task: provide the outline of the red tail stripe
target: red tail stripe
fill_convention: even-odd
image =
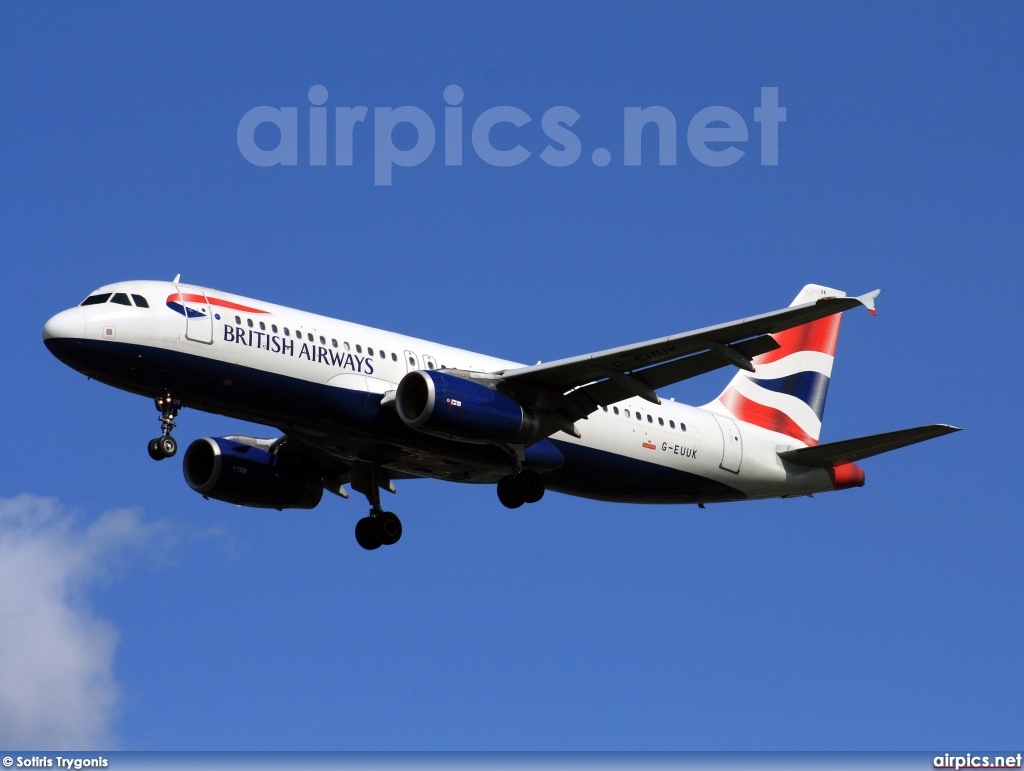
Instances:
[[[834,357],[842,314],[837,314],[774,334],[773,338],[781,347],[752,359],[754,365],[770,363],[798,351],[818,351]]]
[[[737,419],[771,430],[788,435],[810,446],[818,445],[818,440],[809,435],[794,421],[782,412],[773,408],[755,402],[745,397],[730,386],[725,391],[719,399],[723,404]]]
[[[187,293],[183,294],[171,294],[167,299],[167,302],[181,301],[183,297],[186,302],[205,303],[208,301],[210,305],[250,313],[266,314],[268,311],[253,308],[214,297],[205,297],[200,294]]]

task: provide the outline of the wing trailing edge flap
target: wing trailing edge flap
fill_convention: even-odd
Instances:
[[[818,445],[816,446],[782,451],[778,453],[779,457],[800,465],[825,468],[853,462],[958,431],[963,429],[954,426],[943,424],[933,424],[924,426]]]

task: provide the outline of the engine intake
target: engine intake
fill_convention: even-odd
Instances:
[[[509,396],[472,380],[434,370],[419,370],[408,373],[401,381],[397,389],[395,405],[399,416],[408,426],[427,433],[475,443],[498,443],[505,442],[528,443],[540,438],[538,417],[534,411],[521,405]]]
[[[284,509],[289,508],[312,509],[320,502],[323,492],[323,482],[321,477],[294,459],[273,454],[263,449],[221,437],[198,439],[191,443],[184,456],[183,469],[186,482],[192,489],[206,497],[250,507]]]

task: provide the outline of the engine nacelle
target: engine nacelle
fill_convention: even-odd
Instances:
[[[184,456],[183,469],[186,481],[191,488],[206,497],[250,507],[283,509],[288,508],[312,509],[320,502],[323,492],[323,478],[293,459],[271,453],[264,449],[221,437],[198,439],[191,443]]]
[[[509,396],[472,380],[434,370],[419,370],[408,373],[401,381],[397,389],[395,405],[399,416],[407,425],[423,432],[474,443],[499,443],[503,442],[530,443],[539,439],[539,419],[534,411],[521,405]]]

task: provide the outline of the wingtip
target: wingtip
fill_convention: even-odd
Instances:
[[[881,289],[877,289],[873,291],[860,296],[856,298],[868,311],[873,316],[877,316],[877,312],[875,306],[875,300],[881,292]]]

